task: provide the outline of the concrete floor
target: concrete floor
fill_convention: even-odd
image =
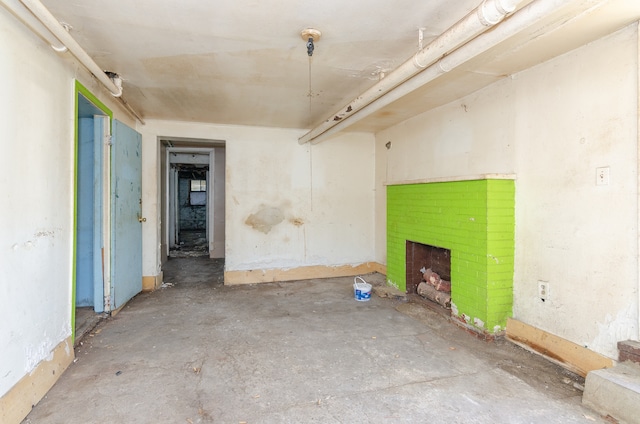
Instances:
[[[179,234],[179,243],[175,248],[171,248],[169,252],[169,258],[205,257],[209,256],[207,237],[206,230],[182,230]]]
[[[100,321],[106,317],[106,314],[95,313],[95,312],[93,307],[76,307],[75,324],[75,328],[76,346],[80,340],[81,340],[97,326]]]
[[[506,341],[484,342],[463,331],[423,305],[373,297],[368,303],[353,300],[352,277],[231,287],[221,285],[222,262],[203,258],[170,259],[165,270],[165,281],[174,285],[135,297],[119,314],[101,322],[76,350],[77,360],[23,422],[30,423],[338,423],[606,423],[594,412],[581,406],[581,392],[573,386],[582,382],[580,378]],[[382,275],[365,276],[368,281],[383,281]]]

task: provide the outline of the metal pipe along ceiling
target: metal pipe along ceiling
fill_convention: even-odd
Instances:
[[[421,72],[442,57],[465,43],[481,34],[504,19],[506,15],[514,11],[523,0],[484,0],[477,8],[457,23],[451,27],[372,87],[335,113],[329,118],[298,139],[299,143],[304,144],[317,138],[340,122],[386,94],[404,82]]]
[[[12,13],[25,24],[48,43],[49,43],[54,50],[61,53],[67,51],[67,49],[61,41],[54,37],[34,15],[18,0],[1,0],[4,7]]]
[[[498,26],[492,31],[481,35],[439,60],[417,75],[384,95],[371,102],[356,112],[350,115],[348,120],[342,120],[311,140],[312,144],[316,144],[328,138],[334,134],[350,126],[437,78],[441,75],[461,65],[476,56],[488,50],[503,41],[539,21],[554,12],[567,5],[567,0],[536,0],[518,11],[506,21]],[[579,2],[585,11],[584,13],[588,13],[604,3],[600,0],[583,0]]]
[[[55,51],[62,53],[68,50],[110,91],[113,96],[118,98],[126,110],[144,126],[145,122],[122,96],[122,79],[116,76],[113,80],[104,72],[71,36],[65,27],[61,25],[42,3],[37,0],[0,0],[5,7],[41,37],[50,44]]]

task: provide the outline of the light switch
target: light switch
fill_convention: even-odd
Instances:
[[[609,185],[610,181],[610,168],[608,167],[600,167],[596,169],[596,185]]]

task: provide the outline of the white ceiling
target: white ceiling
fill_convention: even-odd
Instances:
[[[479,5],[482,0],[393,0],[324,0],[315,2],[296,0],[134,0],[41,0],[59,20],[72,25],[71,34],[102,69],[119,73],[124,80],[124,98],[145,118],[293,128],[309,128],[324,120],[378,81],[380,71],[387,73],[411,57],[418,50],[418,29],[423,27],[426,44]],[[375,131],[467,94],[495,81],[604,35],[640,18],[640,0],[620,0],[602,1],[567,0],[566,6],[537,25],[522,32],[356,124],[351,129]],[[300,32],[309,26],[323,33],[310,62]],[[598,6],[591,13],[581,13],[594,5]]]

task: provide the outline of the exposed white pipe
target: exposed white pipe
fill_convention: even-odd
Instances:
[[[68,27],[59,22],[39,0],[1,0],[4,6],[13,13],[41,37],[51,44],[52,48],[60,53],[68,50],[110,91],[113,96],[117,97],[128,113],[145,126],[145,122],[122,96],[122,79],[116,74],[112,77],[103,71],[72,37],[68,32]]]
[[[122,96],[118,98],[119,100],[128,112],[143,125],[146,125],[146,122],[139,115],[129,104],[125,99],[124,96]]]
[[[480,5],[464,18],[443,33],[421,50],[372,87],[335,113],[329,118],[298,139],[299,143],[304,144],[316,138],[333,127],[338,123],[384,95],[425,69],[443,56],[479,35],[501,21],[506,15],[514,11],[521,0],[484,0]]]
[[[3,6],[27,26],[35,33],[51,45],[54,50],[58,52],[63,53],[68,50],[67,46],[60,40],[54,36],[53,32],[40,21],[27,7],[18,0],[0,0]],[[101,81],[122,104],[128,113],[143,125],[145,125],[145,121],[140,116],[129,104],[122,96],[122,79],[118,76],[111,78],[107,75],[107,80],[99,76],[106,75],[102,70],[97,75],[94,71],[90,69],[95,76]],[[69,31],[69,27],[63,23],[58,24],[67,34]],[[112,87],[104,83],[108,81],[116,88],[115,93]],[[95,64],[96,71],[100,68]],[[78,59],[82,61],[78,56],[74,54]],[[83,66],[89,67],[83,62]]]
[[[508,38],[529,27],[564,6],[568,6],[567,0],[536,0],[517,12],[504,22],[492,30],[481,35],[438,61],[422,72],[385,95],[380,97],[350,116],[348,120],[343,120],[312,140],[312,144],[316,144],[345,129],[373,113],[434,80],[443,74],[461,65],[472,58],[488,50]],[[580,2],[572,2],[573,7],[578,4],[581,9],[586,9],[585,13],[602,4],[603,0],[584,0]],[[564,19],[567,17],[559,17],[559,19]]]
[[[77,59],[109,90],[114,97],[120,97],[122,94],[122,87],[118,88],[114,83],[73,38],[43,4],[38,0],[20,0],[51,33],[62,42]]]
[[[26,25],[34,32],[51,45],[54,50],[60,53],[65,53],[68,49],[61,41],[54,37],[50,31],[18,0],[2,0],[3,6]]]

